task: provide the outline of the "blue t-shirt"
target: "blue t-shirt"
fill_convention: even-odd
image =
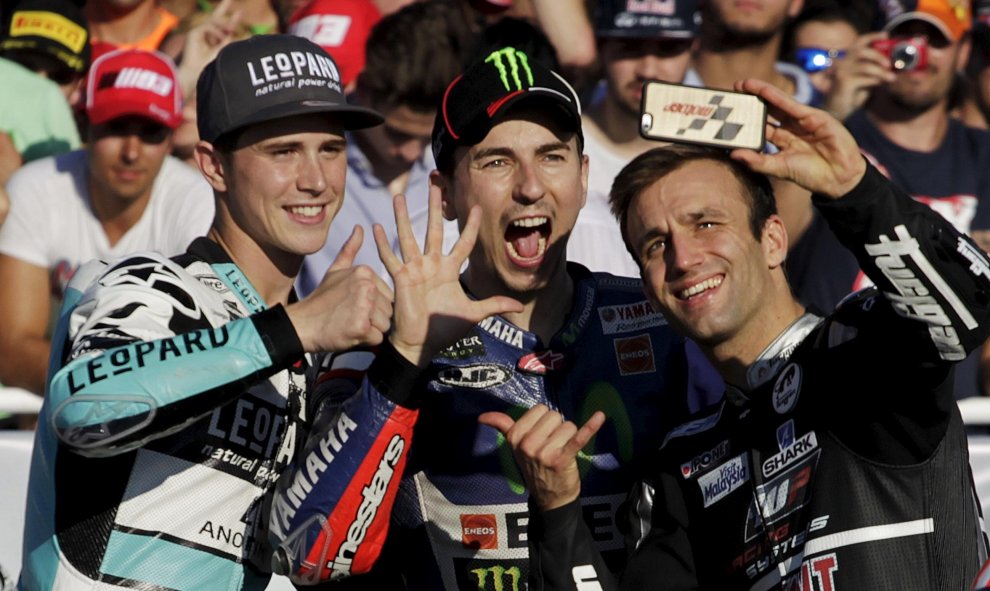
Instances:
[[[961,231],[972,234],[990,230],[990,152],[990,132],[968,127],[951,118],[943,143],[931,153],[913,151],[893,143],[871,122],[863,109],[853,113],[845,122],[867,159],[896,184],[916,199],[929,205]],[[828,311],[845,295],[868,284],[851,254],[844,249],[816,212],[815,221],[789,252],[787,268],[791,284],[798,298],[807,305]],[[955,395],[957,399],[979,394],[977,378],[979,350],[956,366]]]

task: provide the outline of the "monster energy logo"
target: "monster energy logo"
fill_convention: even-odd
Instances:
[[[520,591],[521,572],[519,566],[513,566],[507,568],[501,565],[495,565],[485,568],[472,569],[470,572],[477,577],[478,585],[478,591]],[[491,577],[492,584],[489,588],[489,573]]]
[[[485,59],[485,63],[490,63],[495,67],[506,90],[511,91],[520,91],[527,87],[532,86],[534,82],[533,75],[528,63],[528,55],[511,47],[507,47],[493,52]],[[527,80],[525,85],[520,77],[520,69],[524,72]]]

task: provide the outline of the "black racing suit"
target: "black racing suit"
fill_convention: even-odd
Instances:
[[[850,297],[827,319],[806,313],[778,337],[749,369],[745,387],[730,389],[725,399],[668,434],[652,470],[634,493],[633,532],[627,540],[632,556],[619,582],[601,562],[573,504],[537,516],[530,524],[532,589],[648,589],[959,590],[967,588],[986,553],[980,513],[968,464],[967,439],[952,393],[952,366],[987,338],[990,267],[986,255],[927,206],[914,202],[870,168],[862,182],[841,200],[814,199],[835,232],[878,286]]]

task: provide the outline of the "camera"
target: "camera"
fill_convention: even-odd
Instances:
[[[883,39],[873,41],[870,46],[889,58],[892,69],[896,71],[910,71],[926,67],[928,46],[925,37],[917,36],[916,37]]]

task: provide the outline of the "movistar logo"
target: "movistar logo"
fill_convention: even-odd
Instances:
[[[596,445],[597,435],[589,441],[583,450],[579,451],[577,459],[580,475],[582,480],[593,466],[600,469],[614,468],[616,463],[627,464],[632,461],[634,454],[634,437],[631,419],[620,394],[615,386],[604,381],[594,382],[587,390],[575,420],[578,425],[583,425],[597,409],[603,411],[615,434],[614,449],[601,449]],[[503,434],[498,432],[496,442],[501,466],[510,490],[517,494],[523,494],[526,490],[524,481]],[[517,421],[528,409],[523,407],[512,407],[504,411]]]
[[[534,84],[533,75],[528,62],[528,56],[523,52],[511,47],[507,47],[493,52],[485,59],[485,63],[491,63],[498,72],[502,83],[507,91],[520,91]],[[526,78],[525,84],[520,76],[521,72]]]

